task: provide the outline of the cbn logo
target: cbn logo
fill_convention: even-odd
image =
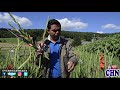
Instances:
[[[108,77],[116,77],[120,76],[120,70],[118,69],[106,69],[105,72],[105,76]]]

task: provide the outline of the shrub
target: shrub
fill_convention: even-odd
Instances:
[[[80,37],[77,37],[73,38],[72,46],[74,47],[77,46],[81,45],[81,38]]]

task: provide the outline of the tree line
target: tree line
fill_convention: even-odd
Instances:
[[[80,44],[79,45],[81,44],[81,40],[84,41],[91,41],[93,38],[97,40],[103,38],[107,36],[110,36],[112,34],[103,34],[88,32],[74,32],[66,31],[62,31],[61,33],[62,37],[70,39],[72,39],[74,42],[73,46],[74,45]],[[44,31],[44,29],[24,29],[25,31],[26,32],[32,36],[35,41],[41,40],[42,39],[42,35]],[[15,38],[15,36],[9,32],[6,28],[0,28],[0,38]],[[46,33],[46,38],[48,35],[48,33]]]

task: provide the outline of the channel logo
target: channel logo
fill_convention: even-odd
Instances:
[[[22,76],[22,72],[18,72],[18,76],[21,77]]]
[[[28,76],[28,72],[24,72],[24,76],[27,77]]]
[[[120,70],[118,69],[106,69],[105,74],[106,77],[116,77],[120,76]]]
[[[2,76],[6,76],[6,72],[2,72]]]
[[[8,72],[7,74],[10,76],[15,76],[16,74],[16,72]]]

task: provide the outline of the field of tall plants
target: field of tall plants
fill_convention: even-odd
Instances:
[[[28,70],[29,75],[28,78],[35,78],[40,77],[41,73],[40,71],[40,67],[35,64],[35,51],[32,47],[28,46],[24,46],[22,41],[19,42],[19,39],[18,41],[19,43],[17,45],[10,48],[9,46],[9,48],[3,47],[0,48],[0,70],[3,69],[7,70],[5,69],[11,70],[9,69],[24,70]]]
[[[71,77],[78,78],[106,78],[105,74],[105,70],[108,68],[119,69],[120,67],[120,47],[119,49],[120,45],[120,35],[118,34],[119,35],[115,35],[111,37],[108,37],[103,40],[96,41],[92,43],[85,45],[79,46],[75,48],[75,52],[78,57],[78,64],[72,73]]]
[[[75,54],[76,54],[78,61],[78,64],[76,66],[75,69],[71,72],[71,76],[70,76],[71,78],[106,78],[106,76],[105,76],[105,70],[110,67],[111,68],[112,66],[117,66],[118,70],[120,66],[120,60],[118,56],[119,56],[119,54],[120,52],[118,52],[119,50],[118,51],[116,50],[117,53],[118,53],[118,55],[115,55],[115,51],[111,52],[109,51],[108,45],[106,44],[105,43],[107,43],[110,44],[112,41],[110,42],[110,40],[109,39],[113,40],[111,38],[113,38],[114,37],[115,38],[115,36],[112,37],[111,38],[106,38],[106,40],[105,41],[103,40],[103,42],[101,41],[101,43],[99,43],[100,41],[95,41],[95,42],[86,45],[81,45],[81,46],[75,47]],[[7,48],[5,49],[5,47],[2,47],[0,48],[0,63],[1,65],[0,65],[0,69],[6,69],[9,65],[12,65],[12,66],[14,69],[26,69],[29,70],[29,76],[28,76],[29,78],[39,78],[41,74],[41,71],[38,65],[38,66],[35,64],[35,51],[34,51],[33,47],[30,47],[30,46],[23,46],[24,43],[18,39],[16,37],[18,44],[16,44],[17,45],[10,48]],[[94,49],[92,50],[92,47],[96,48],[97,50],[96,51],[93,51]],[[119,46],[119,42],[116,43],[116,46]],[[108,42],[105,42],[105,41],[109,40],[109,43]],[[119,49],[119,47],[115,47],[115,49],[114,50],[117,48]],[[119,38],[116,38],[119,41]],[[100,45],[100,46],[97,46],[97,45]],[[105,43],[103,43],[104,41]],[[91,49],[91,51],[89,51]]]

